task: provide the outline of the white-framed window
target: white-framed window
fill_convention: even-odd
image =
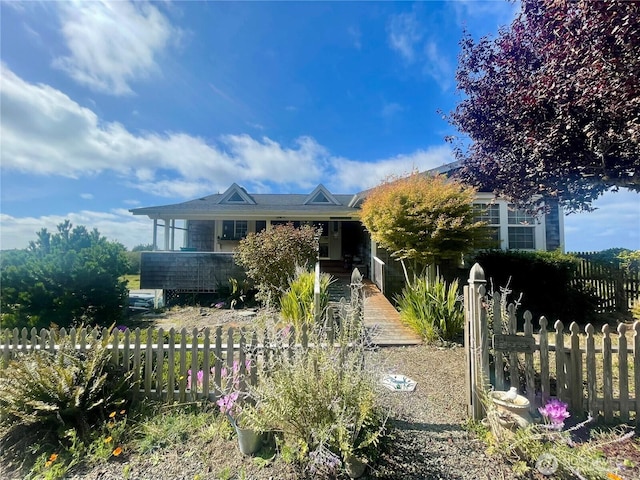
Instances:
[[[535,234],[536,220],[534,216],[522,210],[517,209],[516,205],[509,205],[507,209],[508,227],[508,249],[528,249],[532,250],[536,248],[535,239]]]
[[[473,203],[474,221],[479,222],[477,221],[485,222],[490,232],[490,238],[500,244],[500,208],[499,204],[477,203]]]
[[[248,229],[248,220],[224,220],[222,226],[222,234],[220,238],[223,240],[239,240],[246,237]]]

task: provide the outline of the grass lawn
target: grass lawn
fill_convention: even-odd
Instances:
[[[140,289],[140,277],[139,273],[134,275],[125,275],[120,278],[123,280],[125,280],[129,283],[127,284],[129,289],[132,290]]]

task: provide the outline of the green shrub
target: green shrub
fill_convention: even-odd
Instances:
[[[280,432],[283,457],[306,464],[312,472],[322,470],[320,463],[327,461],[323,468],[335,467],[353,456],[371,462],[376,457],[379,443],[384,435],[386,418],[377,403],[375,392],[377,377],[373,372],[364,367],[364,345],[360,342],[349,346],[344,342],[339,348],[320,343],[320,338],[312,335],[313,348],[296,351],[290,359],[281,356],[274,368],[260,379],[259,384],[251,393],[257,404],[244,409],[242,414],[247,424],[260,430]],[[350,319],[342,319],[343,324]]]
[[[109,337],[93,341],[89,336],[87,340],[87,350],[83,352],[77,351],[69,340],[63,340],[57,352],[37,351],[24,354],[8,363],[0,372],[0,443],[6,451],[34,439],[44,442],[49,441],[54,444],[67,442],[71,430],[81,442],[90,441],[92,428],[124,408],[131,386],[131,373],[127,374],[110,362],[110,353],[107,349]]]
[[[454,280],[449,286],[444,279],[438,278],[433,281],[429,281],[428,276],[424,275],[415,278],[413,282],[405,286],[401,294],[395,298],[403,322],[424,338],[428,342],[439,340],[454,340],[461,334],[464,328],[464,314],[458,291],[458,281]]]
[[[300,332],[304,324],[309,326],[313,325],[315,311],[314,310],[314,289],[315,273],[298,267],[295,276],[292,280],[288,289],[281,298],[280,303],[280,310],[283,319],[293,324],[296,332]],[[332,281],[331,275],[324,273],[320,274],[320,314],[325,311],[329,300],[328,288]]]
[[[239,244],[234,253],[235,262],[246,269],[247,276],[254,281],[258,290],[257,299],[271,304],[275,306],[279,305],[280,297],[288,287],[290,279],[294,277],[296,266],[308,267],[317,261],[318,255],[320,230],[308,225],[296,228],[291,224],[277,225],[270,229],[255,233],[249,233]]]
[[[492,282],[494,287],[508,285],[517,298],[522,292],[521,310],[530,310],[536,320],[543,314],[552,324],[559,319],[567,324],[571,321],[586,323],[592,320],[597,304],[597,299],[594,293],[573,282],[580,261],[577,257],[557,251],[551,252],[531,252],[492,250],[478,253],[472,258],[472,263],[478,262],[484,270],[489,290]]]
[[[3,328],[26,327],[48,328],[52,324],[62,327],[74,326],[80,323],[107,326],[122,317],[128,296],[126,283],[122,276],[127,272],[128,264],[124,246],[116,242],[109,241],[96,230],[89,231],[83,226],[73,227],[68,220],[58,225],[58,233],[52,234],[45,229],[37,233],[37,240],[31,242],[28,249],[4,252],[0,259],[0,307]]]

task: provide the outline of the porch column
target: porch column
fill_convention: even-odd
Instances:
[[[171,222],[171,242],[170,240],[171,246],[170,244],[172,252],[174,249],[175,251],[175,219],[172,219]]]
[[[157,246],[157,220],[155,217],[153,220],[153,233],[152,250],[155,251],[158,249]]]
[[[170,250],[170,222],[167,218],[164,221],[164,250],[166,251]]]

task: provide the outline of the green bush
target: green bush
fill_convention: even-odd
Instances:
[[[56,352],[38,351],[26,353],[9,362],[0,372],[0,443],[6,451],[16,449],[26,441],[37,439],[42,442],[49,440],[54,444],[67,442],[70,430],[82,442],[90,440],[92,428],[124,408],[131,388],[131,373],[127,374],[110,362],[110,353],[107,348],[109,337],[97,340],[87,337],[87,351],[81,352],[76,350],[69,340],[63,340]]]
[[[424,275],[415,278],[413,282],[405,286],[401,294],[394,299],[399,309],[402,321],[420,335],[428,342],[433,342],[437,340],[454,340],[461,334],[464,328],[464,313],[460,297],[458,293],[458,281],[454,280],[449,285],[443,278],[438,278],[433,281],[429,281],[428,276]]]
[[[235,262],[246,269],[247,276],[254,281],[258,290],[257,299],[278,307],[282,295],[288,287],[290,279],[295,276],[295,270],[297,266],[307,267],[314,264],[318,259],[319,239],[320,231],[308,225],[296,228],[291,223],[284,225],[277,225],[270,229],[255,233],[249,233],[239,244],[234,253]]]
[[[58,225],[58,233],[52,234],[45,229],[37,233],[37,240],[31,242],[28,249],[5,252],[0,259],[0,309],[2,313],[1,321],[4,328],[23,327],[48,328],[52,323],[63,328],[81,323],[107,326],[122,317],[128,296],[126,283],[122,276],[129,270],[124,246],[116,242],[109,241],[96,230],[89,231],[83,226],[72,227],[71,222],[67,221]]]
[[[530,310],[536,320],[544,314],[552,325],[558,319],[567,324],[573,321],[584,323],[593,320],[593,314],[597,305],[596,295],[573,282],[580,261],[576,256],[557,252],[530,252],[493,250],[476,253],[471,263],[479,263],[484,270],[488,285],[487,289],[508,285],[517,298],[522,292],[521,310]]]
[[[294,327],[296,332],[300,332],[303,325],[313,326],[314,317],[314,289],[315,273],[298,267],[295,276],[291,282],[288,289],[281,298],[280,303],[280,310],[283,319],[291,323]],[[329,301],[328,289],[333,279],[329,274],[323,273],[320,276],[320,314],[325,311]]]
[[[256,403],[244,409],[242,415],[248,425],[263,431],[277,431],[282,438],[281,449],[284,457],[301,462],[313,472],[319,472],[325,469],[338,468],[340,464],[354,457],[370,462],[375,459],[380,442],[384,435],[386,418],[377,403],[375,394],[377,375],[364,367],[364,346],[361,342],[349,345],[345,342],[339,347],[328,346],[312,335],[315,347],[296,351],[290,359],[282,355],[269,374],[263,376],[251,394]],[[342,319],[343,324],[350,319]]]

